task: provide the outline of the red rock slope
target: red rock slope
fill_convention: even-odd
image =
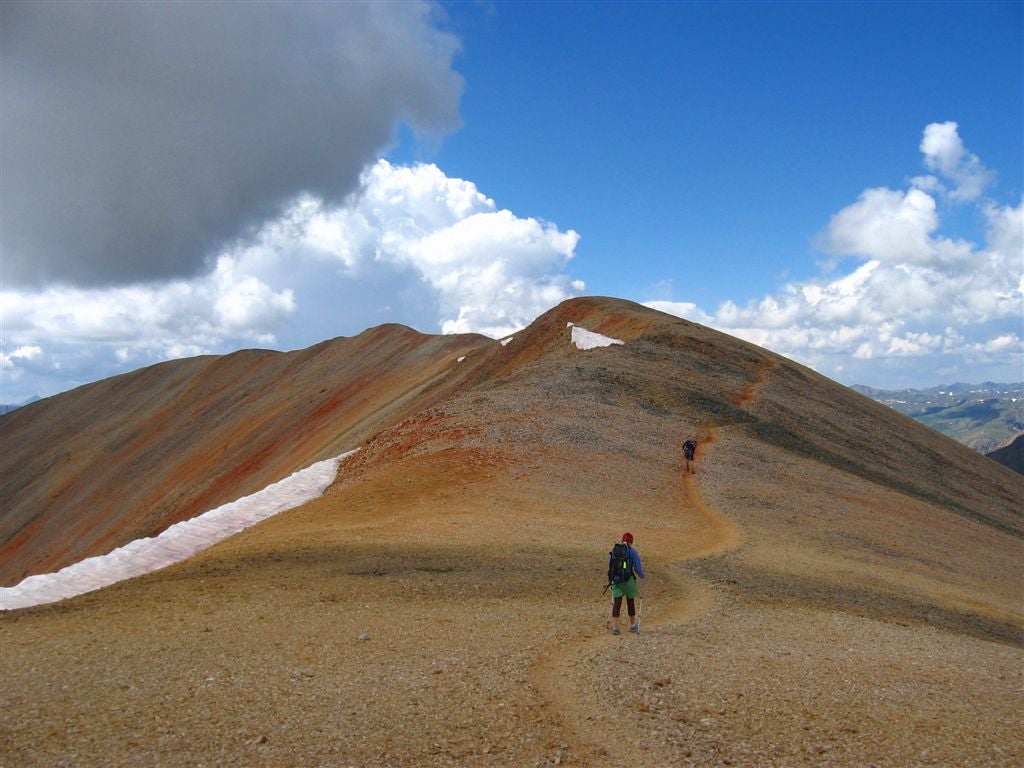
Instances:
[[[455,389],[498,344],[481,336],[427,336],[402,326],[388,325],[295,352],[245,351],[221,357],[202,357],[168,362],[86,386],[27,406],[0,418],[3,449],[0,460],[0,585],[11,586],[27,575],[53,571],[88,556],[105,553],[136,538],[155,535],[168,526],[255,491],[307,465],[356,447],[377,430]]]

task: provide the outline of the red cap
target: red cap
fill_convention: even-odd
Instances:
[[[628,544],[633,544],[633,535],[628,532],[624,532],[621,538],[622,541]]]

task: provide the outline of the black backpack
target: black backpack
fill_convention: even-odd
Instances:
[[[634,575],[632,558],[631,560],[629,553],[629,546],[625,543],[616,543],[609,554],[609,565],[608,572],[609,584],[617,584],[626,582]]]

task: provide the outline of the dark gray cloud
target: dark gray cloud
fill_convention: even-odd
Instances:
[[[392,139],[395,123],[404,119],[420,132],[440,134],[457,128],[462,79],[450,66],[457,40],[437,29],[431,6],[417,3],[95,3],[5,2],[0,5],[2,87],[0,91],[0,228],[5,284],[38,285],[54,282],[95,285],[195,274],[218,246],[275,213],[283,203],[304,191],[334,199],[356,189],[360,170]]]

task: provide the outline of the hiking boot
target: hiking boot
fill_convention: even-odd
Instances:
[[[632,624],[630,627],[629,631],[632,633],[639,633],[639,625],[638,623],[636,624]]]
[[[616,627],[612,629],[612,634],[615,635],[621,635],[620,628]]]

